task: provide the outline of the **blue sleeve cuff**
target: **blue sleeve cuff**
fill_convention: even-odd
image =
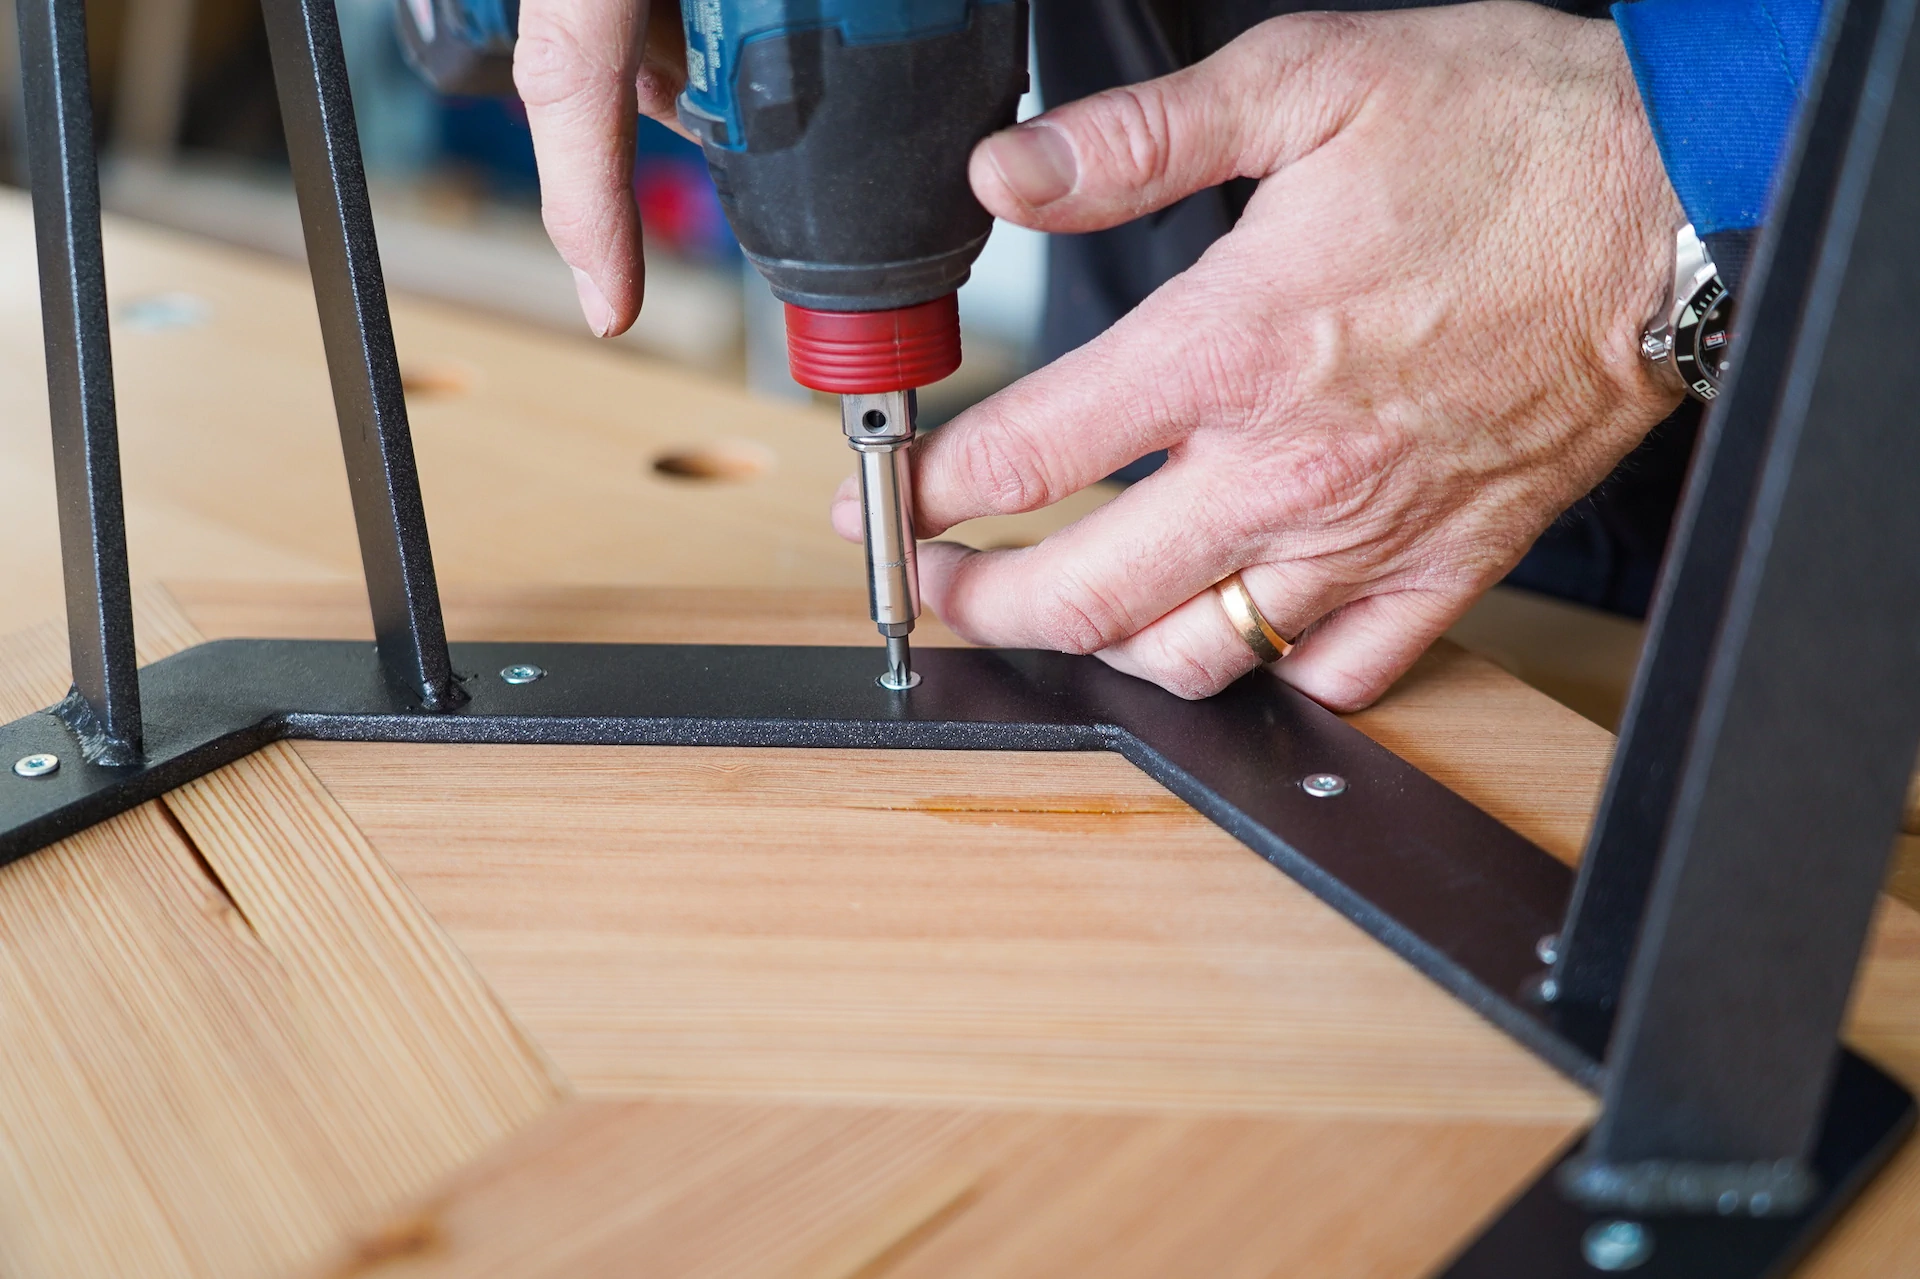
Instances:
[[[1612,7],[1670,181],[1693,225],[1702,236],[1759,225],[1766,213],[1775,170],[1783,153],[1821,27],[1822,0],[1637,0]]]

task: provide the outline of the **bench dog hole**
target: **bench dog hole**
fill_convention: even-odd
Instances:
[[[653,460],[652,469],[657,474],[678,480],[701,482],[743,482],[758,477],[771,469],[773,458],[771,451],[761,446],[742,442],[723,442],[714,444],[677,449],[661,454]]]
[[[447,398],[464,394],[472,390],[476,380],[474,369],[453,361],[431,361],[427,362],[403,364],[400,371],[403,391],[409,398],[422,399]]]

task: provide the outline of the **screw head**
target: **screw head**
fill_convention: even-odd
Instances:
[[[1317,773],[1305,777],[1300,783],[1301,788],[1309,795],[1318,798],[1333,798],[1347,791],[1348,785],[1344,778],[1330,773]]]
[[[527,685],[542,679],[547,674],[542,667],[528,663],[515,663],[500,670],[500,678],[509,685]]]
[[[57,755],[49,753],[34,753],[21,758],[14,763],[13,772],[18,776],[25,779],[36,779],[50,776],[57,772],[60,766],[60,760]]]
[[[1620,1272],[1637,1268],[1649,1259],[1653,1251],[1652,1233],[1639,1223],[1623,1220],[1612,1220],[1594,1224],[1586,1231],[1582,1240],[1582,1255],[1592,1268],[1608,1272]]]
[[[1540,962],[1550,966],[1557,963],[1559,956],[1559,935],[1550,933],[1541,937],[1536,944],[1536,955]]]

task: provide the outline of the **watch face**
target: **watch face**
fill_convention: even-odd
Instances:
[[[1703,400],[1712,400],[1718,393],[1729,365],[1733,301],[1717,276],[1699,290],[1683,310],[1674,329],[1673,361],[1675,366],[1693,393]]]

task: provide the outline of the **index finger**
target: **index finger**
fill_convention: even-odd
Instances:
[[[556,248],[573,271],[583,311],[595,334],[604,337],[624,331],[638,314],[643,286],[639,217],[632,190],[632,167],[638,108],[636,82],[647,28],[648,0],[523,0],[514,59],[514,81],[526,107],[540,175],[543,220]]]

